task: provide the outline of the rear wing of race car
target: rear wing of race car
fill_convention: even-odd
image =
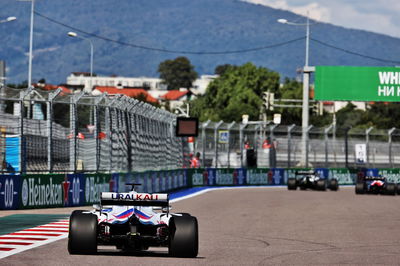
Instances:
[[[318,173],[316,171],[312,170],[304,170],[300,171],[296,171],[295,174],[296,175],[318,175]]]
[[[364,179],[367,180],[377,180],[386,181],[386,178],[381,176],[365,176]]]
[[[110,205],[133,206],[152,206],[169,207],[169,195],[165,193],[156,193],[152,194],[148,193],[134,193],[130,192],[126,193],[103,192],[101,193],[100,204],[103,205]]]

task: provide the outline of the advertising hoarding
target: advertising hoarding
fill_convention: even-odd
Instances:
[[[330,101],[334,100],[343,101],[374,101],[395,102],[400,101],[400,68],[392,67],[365,67],[343,66],[316,66],[315,75],[315,100],[325,100]]]

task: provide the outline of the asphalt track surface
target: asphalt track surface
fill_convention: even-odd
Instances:
[[[166,249],[154,249],[145,253],[127,254],[111,249],[105,249],[101,247],[97,255],[69,255],[67,251],[67,240],[65,239],[4,258],[0,261],[0,265],[172,265],[322,265],[326,264],[343,265],[400,265],[400,196],[355,195],[353,187],[341,188],[338,192],[296,191],[289,191],[285,188],[270,188],[260,187],[210,191],[198,196],[174,203],[173,212],[189,212],[199,219],[199,254],[197,258],[187,259],[168,257]],[[72,209],[60,209],[66,213]]]

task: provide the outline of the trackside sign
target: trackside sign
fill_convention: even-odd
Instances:
[[[400,68],[390,67],[363,67],[341,66],[316,66],[315,75],[315,100],[341,100],[345,101],[349,100],[358,101],[382,101],[386,102],[395,101],[400,101]]]

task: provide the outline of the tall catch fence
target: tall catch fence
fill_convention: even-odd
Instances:
[[[39,173],[52,172],[123,172],[153,170],[164,170],[182,168],[185,161],[183,157],[187,144],[175,136],[176,118],[174,114],[135,99],[122,95],[110,95],[88,96],[83,93],[75,94],[59,88],[53,91],[32,88],[23,90],[7,88],[3,88],[0,97],[0,127],[1,131],[0,142],[0,171],[5,172]]]
[[[379,168],[400,168],[400,129],[395,128],[383,130],[374,128],[337,130],[333,124],[324,128],[308,127],[306,139],[306,150],[302,152],[302,128],[295,125],[277,125],[265,122],[232,123],[207,121],[200,124],[199,135],[194,142],[187,143],[187,138],[175,137],[176,115],[148,104],[122,95],[109,95],[89,96],[82,93],[74,94],[60,88],[54,91],[48,91],[40,89],[20,89],[2,88],[0,95],[0,163],[0,171],[5,172],[30,173],[58,173],[97,172],[104,173],[175,169],[189,167],[189,154],[200,153],[201,167],[231,168],[250,167],[270,168],[274,167],[293,168],[304,164],[304,158],[309,167],[343,168],[356,167]]]
[[[195,143],[195,151],[201,153],[202,162],[204,167],[236,168],[241,167],[278,167],[289,168],[301,166],[302,158],[302,127],[294,125],[276,125],[270,122],[226,123],[222,121],[218,122],[207,121],[200,125],[199,135]],[[307,132],[306,141],[305,162],[311,167],[341,168],[346,167],[391,168],[400,167],[400,129],[395,128],[384,130],[372,128],[364,129],[355,128],[337,131],[334,125],[323,128],[309,127]]]

